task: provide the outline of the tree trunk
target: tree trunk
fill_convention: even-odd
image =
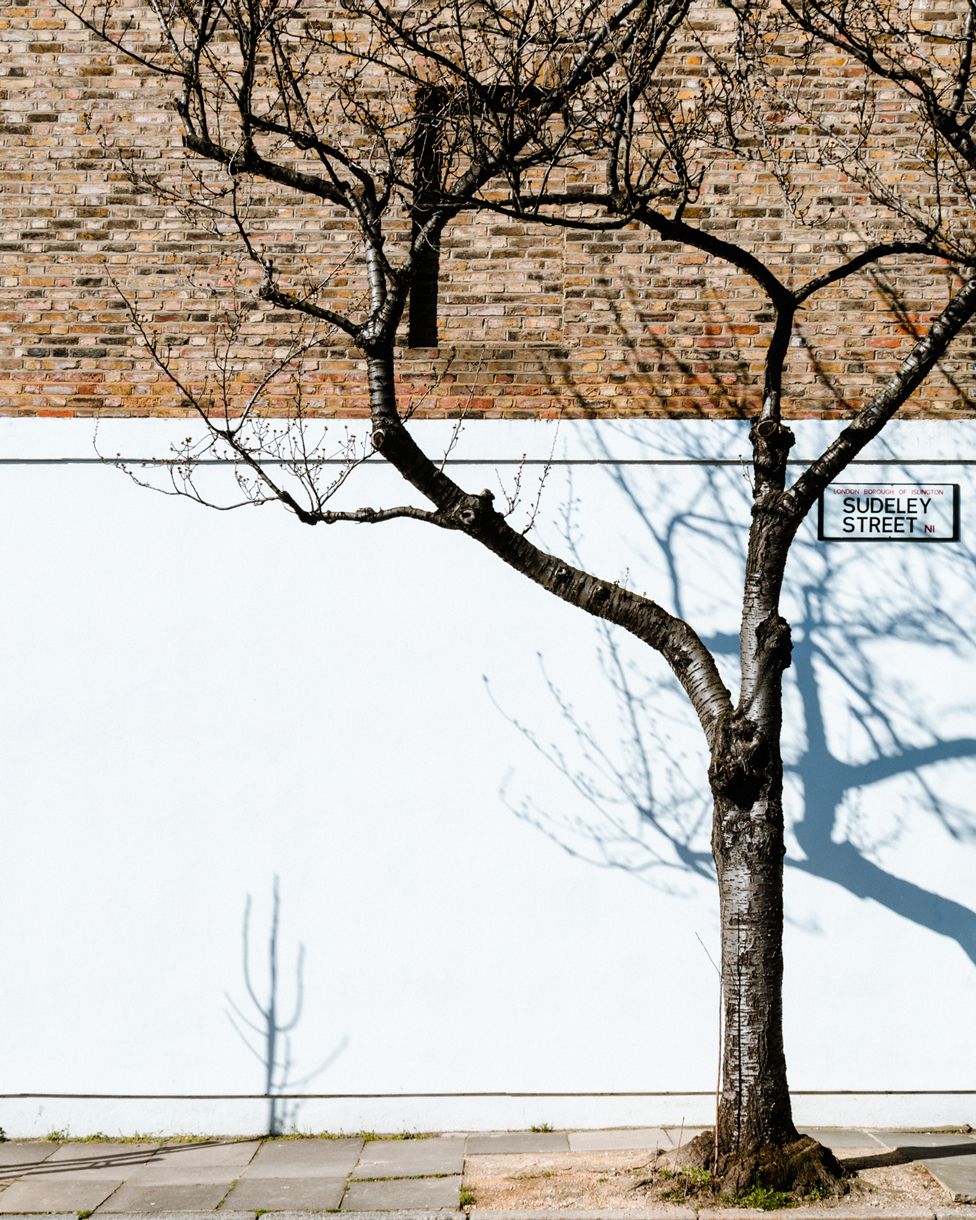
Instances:
[[[843,1171],[830,1152],[811,1139],[798,1135],[792,1117],[782,1031],[784,834],[779,716],[783,660],[789,653],[789,627],[779,618],[766,620],[758,632],[769,660],[777,652],[781,659],[766,666],[760,716],[755,720],[738,712],[728,715],[720,729],[710,773],[714,804],[712,845],[719,887],[722,939],[723,1043],[720,1092],[715,1133],[704,1136],[692,1154],[711,1169],[714,1179],[726,1193],[739,1197],[755,1185],[804,1195],[837,1190]]]
[[[714,851],[719,887],[722,934],[722,982],[724,1029],[721,1086],[717,1118],[717,1143],[720,1159],[734,1158],[768,1144],[783,1144],[798,1138],[792,1120],[782,1033],[783,925],[783,820],[778,777],[770,776],[766,791],[748,810],[735,807],[723,794],[716,794]]]

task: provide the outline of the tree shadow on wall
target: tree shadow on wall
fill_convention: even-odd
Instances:
[[[684,288],[697,293],[698,334],[693,321],[683,321],[677,334],[668,330],[676,316],[659,301],[648,299],[645,278],[634,275],[604,276],[596,278],[593,289],[604,308],[591,319],[587,334],[603,335],[618,367],[600,370],[588,385],[567,351],[558,348],[548,364],[552,383],[560,389],[578,416],[603,417],[609,404],[602,392],[607,386],[618,386],[624,408],[636,414],[710,418],[717,409],[723,418],[752,418],[761,404],[762,366],[773,314],[757,287],[753,302],[716,284],[710,276],[702,274],[682,280]],[[831,371],[829,352],[823,352],[817,319],[806,319],[802,310],[796,319],[787,377],[808,385],[805,405],[824,412],[838,410],[849,413],[863,404],[849,400],[839,376]],[[889,276],[876,268],[864,271],[863,306],[893,333],[915,343],[925,331]],[[940,374],[956,395],[955,406],[972,408],[976,401],[956,369],[971,366],[976,348],[976,333],[960,339],[953,359],[940,362]],[[866,346],[852,353],[867,363],[879,353]],[[851,281],[846,282],[845,293],[851,297]],[[843,262],[842,247],[834,253]]]
[[[923,817],[962,847],[976,848],[976,814],[957,803],[939,770],[976,761],[976,738],[952,732],[952,722],[967,724],[972,712],[967,693],[976,659],[976,556],[965,542],[943,545],[866,545],[817,543],[808,525],[796,541],[787,574],[786,611],[793,627],[794,661],[787,675],[784,746],[788,830],[792,833],[787,867],[818,877],[955,942],[976,965],[976,910],[885,868],[885,857]],[[591,722],[540,656],[541,674],[559,714],[560,730],[550,740],[521,721],[492,693],[501,710],[565,781],[566,807],[556,810],[507,782],[503,794],[510,807],[578,858],[626,871],[667,892],[683,893],[699,878],[713,878],[705,748],[682,693],[657,660],[619,631],[601,622],[596,628],[601,671],[616,711],[616,726]],[[695,488],[675,482],[674,467],[606,466],[617,497],[612,515],[634,558],[631,571],[656,573],[652,596],[691,621],[714,625],[701,634],[734,691],[738,650],[737,626],[727,617],[737,606],[750,504],[747,468],[707,466],[708,453],[691,453],[686,443],[673,456],[691,459]],[[575,502],[571,491],[560,530],[577,560],[585,564],[586,538],[577,527]],[[629,424],[605,424],[593,456],[609,461],[608,432],[626,435]],[[954,691],[932,688],[938,672],[961,674]],[[886,469],[885,481],[914,481],[911,472]],[[629,573],[619,582],[636,587]]]
[[[305,951],[303,944],[299,944],[295,959],[294,984],[291,1004],[286,1008],[281,985],[280,936],[280,914],[281,906],[279,878],[275,874],[272,885],[272,905],[268,936],[268,962],[264,1000],[259,994],[252,967],[250,925],[252,905],[251,894],[246,896],[242,929],[242,955],[244,987],[254,1015],[252,1020],[226,992],[226,1014],[233,1028],[248,1049],[262,1065],[265,1096],[268,1100],[268,1135],[278,1135],[296,1127],[300,1101],[281,1096],[309,1084],[329,1068],[347,1046],[348,1038],[344,1035],[325,1059],[311,1072],[296,1077],[291,1038],[303,1017],[305,992],[304,983]]]

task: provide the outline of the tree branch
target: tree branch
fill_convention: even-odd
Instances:
[[[369,507],[346,511],[333,511],[323,510],[304,513],[301,518],[306,524],[313,525],[320,523],[329,524],[344,522],[363,524],[376,524],[398,519],[415,519],[447,528],[459,528],[455,525],[444,519],[440,513],[411,506],[399,506],[380,510]]]
[[[541,549],[509,525],[502,514],[493,508],[493,494],[487,490],[476,496],[466,493],[424,454],[397,416],[379,412],[375,417],[374,444],[406,480],[436,505],[438,522],[463,531],[523,575],[565,601],[605,621],[619,625],[662,654],[692,702],[709,744],[721,713],[731,709],[731,697],[719,673],[714,658],[690,625],[648,598],[594,576]]]
[[[280,308],[293,310],[333,325],[354,339],[358,338],[361,329],[341,314],[285,291],[278,289],[269,276],[261,286],[259,293],[261,299]]]
[[[258,154],[253,147],[231,150],[191,130],[184,130],[183,143],[186,148],[205,158],[226,166],[230,172],[255,175],[288,187],[304,194],[309,194],[347,209],[351,206],[349,197],[339,188],[320,177],[270,161]]]
[[[783,506],[798,524],[810,509],[818,496],[880,431],[932,370],[964,325],[976,315],[976,275],[966,282],[931,325],[927,335],[917,341],[897,371],[868,404],[859,411],[853,420],[807,469],[784,495]]]
[[[866,249],[846,262],[821,275],[809,280],[795,292],[796,302],[800,305],[815,293],[856,273],[865,267],[884,258],[902,254],[923,255],[957,263],[964,262],[956,252],[949,252],[929,243],[901,241],[897,242],[881,243]]]

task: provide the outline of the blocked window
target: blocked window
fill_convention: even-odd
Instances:
[[[418,90],[416,102],[416,128],[414,148],[414,203],[412,213],[413,237],[415,244],[431,215],[430,208],[440,184],[443,113],[446,99],[444,88],[431,85]],[[415,271],[408,302],[408,346],[413,347],[436,347],[438,343],[438,321],[437,317],[440,252],[438,238],[424,240],[416,249]]]

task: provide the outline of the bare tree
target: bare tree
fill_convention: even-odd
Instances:
[[[334,8],[306,0],[151,0],[156,38],[132,29],[114,9],[62,1],[88,28],[170,84],[194,176],[172,196],[239,242],[258,275],[257,296],[303,324],[243,399],[228,391],[242,338],[237,313],[211,382],[200,386],[179,371],[151,324],[132,309],[151,353],[210,430],[204,447],[235,464],[245,502],[279,501],[306,525],[412,519],[463,533],[555,596],[635,636],[666,661],[697,715],[710,755],[714,855],[721,905],[724,1054],[716,1131],[689,1151],[728,1190],[752,1183],[805,1190],[830,1184],[841,1173],[830,1153],[796,1132],[791,1112],[782,1035],[783,814],[782,681],[793,648],[779,601],[791,543],[818,497],[931,374],[976,311],[970,182],[973,109],[971,5],[953,30],[921,25],[909,4],[853,0],[840,7],[785,0],[783,10],[722,5],[690,11],[689,0],[432,0],[424,5],[348,0]],[[690,623],[661,604],[538,546],[496,507],[491,491],[469,492],[414,440],[395,390],[396,335],[409,301],[412,339],[428,336],[440,238],[453,219],[474,208],[582,230],[640,230],[667,245],[689,247],[751,278],[768,341],[752,427],[751,521],[741,613],[738,690],[730,692],[708,647]],[[895,257],[904,274],[939,263],[957,271],[945,306],[918,322],[914,340],[895,371],[865,391],[863,379],[844,390],[859,402],[852,418],[820,456],[791,479],[787,460],[795,438],[784,422],[785,375],[799,317],[815,296]],[[364,359],[371,423],[370,446],[354,452],[340,477],[322,480],[321,450],[297,432],[261,419],[262,394],[284,378],[300,426],[307,416],[301,363],[325,332],[341,334]],[[834,226],[815,275],[805,278],[764,253],[761,242],[738,242],[691,210],[736,209],[708,190],[716,162],[726,192],[757,165],[778,182],[793,223],[822,227],[831,214],[830,187],[843,172],[873,209],[863,230]],[[346,236],[355,285],[300,272],[255,220],[255,201],[286,196],[316,210],[322,225]],[[374,453],[387,460],[425,503],[339,509],[331,501],[351,470]],[[901,185],[904,155],[888,147],[875,103],[891,86],[905,99],[897,120],[927,185]],[[190,441],[171,469],[174,490],[206,501],[194,474],[203,449]],[[824,81],[843,93],[845,117],[836,124],[823,115]]]

